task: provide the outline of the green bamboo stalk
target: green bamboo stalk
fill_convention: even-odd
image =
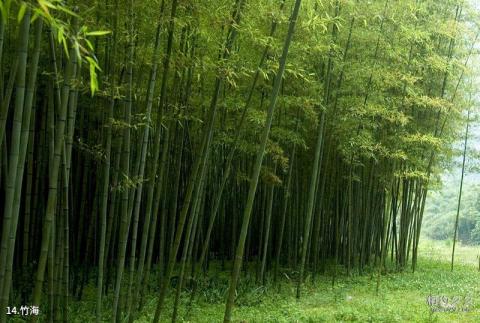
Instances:
[[[61,91],[61,105],[57,106],[58,110],[58,118],[55,131],[54,142],[54,153],[52,162],[49,168],[49,190],[44,222],[42,230],[42,236],[39,260],[36,274],[36,278],[32,304],[36,306],[40,306],[45,271],[50,239],[51,237],[52,226],[57,206],[57,200],[59,171],[62,153],[64,146],[66,122],[70,89],[73,85],[72,80],[75,79],[77,71],[77,56],[72,45],[63,78],[63,83]],[[32,321],[36,321],[38,318],[34,316]]]
[[[178,308],[180,299],[180,295],[182,288],[184,280],[186,262],[189,248],[194,242],[191,237],[193,235],[192,231],[196,230],[196,225],[200,210],[199,212],[201,203],[200,199],[196,199],[193,203],[192,208],[192,215],[189,220],[187,226],[186,231],[186,235],[184,241],[184,247],[182,253],[180,269],[179,278],[177,284],[177,289],[175,295],[172,317],[172,323],[176,322],[178,313]],[[204,173],[200,183],[198,186],[198,191],[203,191],[205,184],[205,175]]]
[[[3,293],[0,300],[1,306],[6,307],[8,303],[10,286],[12,279],[12,270],[17,228],[20,210],[21,197],[25,162],[27,150],[29,143],[31,119],[34,94],[36,84],[39,58],[41,46],[41,39],[43,24],[43,19],[37,19],[35,26],[35,40],[34,51],[30,65],[28,84],[25,90],[24,107],[21,133],[20,136],[20,147],[18,163],[16,169],[16,177],[14,198],[13,213],[9,241],[6,272]],[[0,322],[5,319],[0,313]],[[29,144],[33,145],[33,142]]]
[[[313,213],[315,198],[315,193],[317,189],[318,174],[320,170],[320,159],[323,142],[324,133],[325,117],[325,113],[326,112],[322,111],[320,120],[318,126],[317,140],[316,145],[313,165],[312,166],[312,172],[310,180],[309,192],[307,206],[307,211],[305,219],[303,235],[302,236],[303,239],[301,259],[299,273],[299,277],[297,284],[296,297],[299,298],[304,277],[305,264],[307,255],[307,249],[309,242],[310,235],[312,223]]]
[[[6,89],[1,102],[0,111],[0,142],[3,142],[4,137],[6,129],[6,123],[11,99],[15,83],[18,69],[18,57],[14,60],[12,68],[10,72],[9,78]],[[2,156],[2,152],[0,152],[0,159]]]
[[[272,215],[273,202],[274,198],[274,193],[275,185],[271,184],[268,193],[268,197],[266,215],[264,227],[265,227],[265,234],[263,239],[262,258],[259,279],[264,286],[266,282],[265,274],[267,258],[268,245],[270,236],[270,232]],[[277,168],[277,163],[275,162],[274,171],[275,175]]]
[[[31,9],[28,9],[22,19],[18,36],[18,48],[17,55],[19,62],[16,78],[15,102],[9,159],[8,160],[8,172],[6,176],[5,198],[4,205],[4,213],[0,254],[0,298],[1,296],[0,305],[5,303],[4,295],[10,293],[9,289],[4,292],[4,287],[10,283],[6,281],[7,257],[9,250],[9,240],[12,228],[12,222],[14,222],[14,202],[17,174],[17,168],[20,157],[20,151],[21,135],[25,98],[26,75],[30,24]],[[5,315],[3,310],[0,319]]]
[[[96,319],[97,323],[101,321],[102,315],[103,278],[104,278],[104,265],[106,256],[105,249],[105,245],[107,226],[108,193],[109,192],[111,160],[112,132],[112,123],[115,100],[112,96],[109,106],[107,120],[105,159],[103,170],[103,177],[100,216],[100,231],[99,254],[98,276],[97,285]]]
[[[465,168],[466,156],[468,140],[470,120],[470,108],[467,115],[466,127],[464,139],[464,146],[463,153],[462,168],[460,185],[459,192],[456,215],[455,220],[452,251],[451,262],[451,270],[453,273],[454,265],[454,261],[456,244],[458,228],[459,218],[461,203],[463,184],[465,172]]]
[[[129,13],[130,17],[129,37],[127,53],[128,53],[126,74],[127,82],[127,91],[124,110],[125,112],[124,118],[127,125],[124,130],[124,139],[122,157],[122,173],[127,179],[130,175],[131,137],[131,133],[130,129],[133,97],[133,87],[134,43],[134,27],[133,0],[129,0]],[[121,320],[119,303],[122,280],[124,271],[127,243],[131,218],[129,203],[129,195],[130,191],[128,186],[123,188],[121,199],[121,212],[119,238],[117,261],[117,267],[113,308],[112,322],[117,322],[117,320]]]
[[[99,323],[102,319],[102,307],[103,285],[106,258],[108,251],[108,246],[106,248],[107,230],[108,195],[109,191],[112,147],[112,123],[114,116],[114,107],[116,102],[115,95],[115,76],[116,70],[114,66],[111,76],[112,82],[111,95],[107,118],[105,161],[103,169],[103,182],[100,213],[100,231],[99,254],[98,270],[97,291],[96,314],[96,322]],[[113,31],[112,60],[115,61],[117,47],[118,5],[118,1],[115,1],[115,7],[113,21]],[[111,222],[109,228],[111,227]]]
[[[243,215],[243,221],[235,255],[234,265],[230,282],[224,318],[224,323],[231,322],[233,308],[236,292],[236,288],[242,264],[244,252],[245,242],[247,234],[257,186],[266,146],[273,119],[276,104],[286,64],[289,49],[293,35],[301,4],[301,0],[296,0],[292,15],[291,14],[288,32],[285,41],[281,58],[280,59],[279,66],[272,91],[265,127],[262,135],[259,149],[257,153],[252,175],[246,204]]]
[[[3,47],[5,32],[5,24],[6,22],[4,20],[3,15],[0,15],[0,66],[4,66],[2,65],[3,51]],[[1,74],[2,70],[0,67],[0,72]]]
[[[132,290],[133,287],[133,296],[138,295],[138,291],[143,273],[143,265],[146,246],[146,239],[148,231],[148,226],[145,226],[142,238],[141,251],[142,258],[139,263],[138,277],[135,281],[138,283],[134,285],[135,254],[136,248],[138,222],[140,210],[140,206],[143,189],[143,180],[137,188],[135,202],[133,218],[134,219],[131,242],[130,272],[129,283],[129,291],[127,315],[129,316],[129,322],[133,322],[132,303],[133,303]],[[156,37],[153,55],[152,58],[152,65],[147,93],[147,101],[146,114],[147,124],[144,130],[141,154],[139,178],[143,179],[144,177],[150,133],[151,114],[152,110],[154,92],[158,67],[158,63],[160,55],[160,43],[161,21],[158,22],[156,33]],[[177,3],[175,0],[172,6],[172,16],[175,16]],[[145,223],[149,225],[151,212],[148,212],[145,217]]]
[[[199,181],[202,177],[205,171],[206,165],[206,161],[212,141],[214,124],[218,105],[218,99],[222,83],[222,79],[217,76],[215,83],[214,91],[210,105],[210,109],[199,152],[199,156],[196,158],[186,192],[183,206],[181,210],[175,233],[174,241],[170,253],[166,271],[160,286],[160,293],[153,322],[158,323],[165,298],[167,289],[172,271],[175,263],[183,232],[184,227],[193,197],[193,202],[199,198],[198,189],[194,192],[194,188],[199,185]],[[237,35],[236,29],[232,27],[222,54],[223,59],[227,59],[233,46],[234,41]],[[233,22],[239,23],[244,3],[244,0],[237,0],[233,15]]]
[[[228,154],[225,169],[219,189],[211,213],[208,226],[197,267],[201,268],[203,265],[207,255],[211,235],[220,206],[224,190],[227,182],[230,177],[232,162],[235,156],[236,151],[238,147],[238,143],[241,135],[248,110],[250,107],[253,96],[260,74],[260,70],[264,65],[271,45],[269,42],[264,50],[247,97],[239,122],[237,124],[236,131],[233,143],[233,146]],[[269,36],[271,37],[274,35],[278,25],[275,19],[272,23]],[[196,283],[190,297],[190,305],[195,297],[197,289],[197,285]],[[282,10],[286,1],[282,0],[279,10]],[[197,277],[197,273],[194,271],[193,276],[193,280],[196,281]]]
[[[292,150],[290,157],[289,166],[287,177],[287,181],[286,185],[284,189],[284,198],[282,208],[281,219],[280,221],[279,232],[276,249],[275,257],[274,282],[277,282],[278,273],[280,265],[280,257],[284,238],[285,232],[286,217],[290,199],[291,197],[291,190],[293,169],[295,161],[296,151],[297,144],[294,144]],[[298,120],[297,122],[297,129],[298,127]]]

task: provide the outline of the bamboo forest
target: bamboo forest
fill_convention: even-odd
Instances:
[[[480,185],[480,121],[478,117],[480,0],[7,0],[0,0],[0,322],[407,322],[480,322]]]

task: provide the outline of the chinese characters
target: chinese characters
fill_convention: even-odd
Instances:
[[[23,305],[19,307],[13,306],[15,307],[6,307],[6,314],[9,315],[31,316],[38,316],[40,312],[38,306],[31,306]]]
[[[438,295],[434,296],[430,295],[427,298],[427,303],[430,308],[432,312],[467,312],[471,310],[473,306],[473,299],[469,296],[453,296],[451,297],[442,295]]]

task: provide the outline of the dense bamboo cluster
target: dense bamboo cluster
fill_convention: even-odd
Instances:
[[[3,0],[0,9],[0,203],[1,209],[0,308],[20,303],[40,305],[40,320],[68,322],[70,303],[83,299],[86,286],[96,285],[96,308],[91,314],[99,321],[134,321],[143,308],[146,292],[158,295],[155,313],[150,313],[154,323],[170,314],[175,322],[185,284],[192,281],[191,302],[211,266],[232,272],[226,296],[225,322],[230,322],[240,276],[254,275],[258,284],[270,284],[287,274],[296,281],[299,298],[303,281],[323,273],[334,279],[340,273],[376,268],[379,282],[385,267],[415,270],[426,195],[431,183],[452,155],[450,144],[463,125],[463,111],[468,110],[466,79],[478,36],[474,11],[462,0],[378,0],[370,1],[338,0],[209,0],[107,1]],[[173,311],[165,307],[166,298],[173,298]],[[179,278],[173,291],[171,278]],[[0,323],[8,319],[2,310]]]

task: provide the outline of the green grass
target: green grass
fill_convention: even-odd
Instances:
[[[419,252],[419,264],[415,274],[408,267],[402,274],[392,270],[381,276],[381,283],[378,296],[376,292],[377,273],[373,270],[367,271],[362,275],[355,273],[348,277],[345,273],[339,274],[333,289],[331,274],[327,269],[327,275],[317,277],[315,283],[308,277],[300,300],[295,299],[295,272],[283,276],[279,291],[272,282],[268,282],[266,287],[260,287],[248,276],[243,278],[240,283],[234,314],[234,322],[369,322],[480,322],[480,273],[478,269],[478,255],[480,247],[457,246],[455,272],[450,272],[451,243],[425,240],[421,242]],[[187,315],[188,292],[182,294],[178,322],[203,322],[208,323],[223,322],[224,302],[228,286],[229,272],[212,270],[209,275],[200,285],[198,296]],[[93,283],[85,288],[84,299],[80,302],[71,300],[69,316],[71,322],[95,322],[95,287]],[[429,295],[436,296],[459,297],[470,296],[474,302],[469,312],[432,312],[426,301]],[[143,309],[140,316],[136,322],[151,322],[156,306],[156,292],[146,295]],[[162,322],[170,322],[172,303],[171,295],[166,301]],[[109,321],[109,311],[112,307],[112,294],[105,298],[104,310],[105,314],[104,321]],[[152,281],[152,286],[158,286],[157,282]],[[24,322],[16,319],[11,322]]]
[[[452,242],[451,240],[442,241],[428,240],[424,240],[420,242],[420,252],[422,257],[438,262],[451,262]],[[466,246],[462,245],[457,242],[456,246],[455,257],[455,263],[457,263],[475,266],[478,268],[478,256],[480,253],[480,246]]]
[[[370,274],[346,276],[339,276],[333,289],[331,283],[331,277],[327,276],[318,277],[316,283],[308,283],[300,300],[295,299],[294,283],[285,279],[279,292],[270,284],[264,288],[254,287],[253,282],[244,281],[240,289],[234,316],[235,322],[393,322],[480,322],[480,286],[477,255],[479,248],[458,246],[454,273],[450,272],[450,259],[451,245],[446,242],[422,241],[420,248],[419,265],[416,273],[412,273],[409,269],[402,273],[390,273],[381,276],[380,294],[376,295],[376,277]],[[224,307],[223,301],[227,284],[227,277],[225,273],[219,273],[214,280],[214,285],[202,290],[189,315],[186,314],[187,293],[183,299],[179,322],[222,322]],[[467,312],[432,312],[427,302],[428,295],[454,297],[472,297],[473,307]],[[137,322],[150,322],[155,308],[155,299],[152,298],[144,310],[143,315]],[[165,322],[168,316],[168,310],[164,315]],[[165,308],[171,307],[169,301]]]

